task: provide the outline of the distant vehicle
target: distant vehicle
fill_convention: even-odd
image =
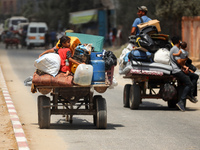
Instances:
[[[29,24],[27,28],[26,40],[26,44],[28,48],[29,49],[33,47],[37,47],[44,46],[45,44],[45,33],[48,29],[47,24],[44,22],[33,22],[29,23]]]
[[[7,32],[6,35],[6,36],[4,40],[6,50],[10,45],[11,49],[14,45],[18,50],[18,47],[20,43],[20,39],[18,33],[19,32],[13,31],[5,31]]]
[[[29,22],[28,19],[22,16],[13,16],[13,17],[6,19],[4,23],[4,30],[15,30],[13,31],[17,30],[17,27],[19,23],[28,23]]]
[[[28,22],[26,23],[20,23],[17,25],[17,29],[16,29],[21,35],[22,33],[22,32],[25,28],[27,31],[27,28],[29,24]]]

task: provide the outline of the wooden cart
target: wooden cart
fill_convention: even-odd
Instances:
[[[157,98],[158,99],[162,99],[162,90],[161,90],[165,83],[169,83],[173,85],[174,85],[177,94],[176,95],[173,99],[167,101],[169,109],[170,108],[176,108],[176,103],[179,101],[183,88],[175,77],[171,75],[155,76],[157,75],[147,75],[130,74],[126,75],[122,78],[128,79],[132,79],[132,84],[127,84],[124,86],[123,97],[123,103],[124,107],[130,107],[130,109],[138,109],[140,104],[142,103],[142,99],[153,99]],[[186,105],[186,101],[185,100],[184,105]]]
[[[20,39],[19,41],[20,38],[18,32],[13,32],[9,31],[10,33],[9,37],[8,34],[4,40],[6,50],[8,47],[12,47],[10,48],[15,47],[18,49],[19,43],[20,45]]]
[[[105,92],[108,87],[108,85],[100,85],[96,84],[98,85],[82,86],[63,87],[57,86],[36,86],[37,89],[42,93],[51,91],[50,96],[50,97],[45,96],[47,95],[39,95],[38,98],[38,121],[40,129],[45,128],[49,128],[50,126],[51,115],[67,115],[67,121],[72,122],[73,115],[93,115],[93,122],[96,127],[100,129],[105,129],[107,126],[107,111],[106,100],[100,95],[93,95],[95,90],[101,93]],[[49,98],[52,97],[51,99]]]

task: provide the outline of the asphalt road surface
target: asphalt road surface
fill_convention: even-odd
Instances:
[[[143,102],[138,110],[131,110],[128,108],[124,108],[122,100],[124,84],[130,81],[118,75],[118,71],[116,67],[115,72],[115,76],[119,83],[119,85],[113,89],[109,89],[101,95],[106,99],[107,105],[108,124],[106,130],[98,130],[93,124],[93,116],[74,116],[73,123],[69,124],[61,115],[51,117],[51,127],[44,132],[50,132],[54,131],[59,138],[63,141],[62,143],[56,142],[55,145],[65,144],[66,146],[62,149],[73,150],[77,149],[90,150],[144,150],[200,150],[200,102],[193,104],[187,100],[187,107],[186,112],[182,112],[176,109],[170,109],[167,107],[167,103],[160,99],[153,99],[143,100]],[[6,56],[10,61],[13,70],[21,83],[28,77],[33,75],[36,68],[33,66],[34,60],[38,58],[38,55],[44,51],[43,49],[37,48],[31,50],[23,49],[14,49],[6,49]],[[35,141],[33,139],[36,137],[31,137],[32,133],[28,137],[29,145],[34,149],[41,149],[40,144],[30,144]],[[27,99],[29,102],[36,101],[39,94],[40,93],[34,94],[30,93],[25,93],[31,95],[32,99]],[[37,122],[33,121],[35,130],[42,131],[38,127]],[[40,140],[44,141],[50,137],[45,136]],[[1,45],[0,51],[5,51]],[[31,87],[26,87],[29,92]],[[37,113],[33,114],[37,119]],[[20,114],[24,119],[23,114]],[[26,124],[27,127],[30,124]],[[50,147],[46,149],[51,149]]]

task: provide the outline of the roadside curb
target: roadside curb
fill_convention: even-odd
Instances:
[[[3,96],[6,103],[7,107],[10,117],[12,123],[13,129],[15,136],[16,141],[18,146],[18,150],[30,150],[30,148],[28,146],[27,140],[24,133],[22,126],[22,125],[19,120],[19,118],[16,111],[12,100],[8,91],[7,86],[2,72],[1,65],[0,67],[0,86],[2,90]]]

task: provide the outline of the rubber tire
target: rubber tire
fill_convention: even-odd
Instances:
[[[46,95],[41,95],[39,96],[38,97],[38,122],[40,129],[49,128],[50,128],[50,107],[46,108],[43,108],[43,106],[49,106],[50,104],[50,98],[45,96]]]
[[[102,98],[102,96],[100,95],[95,95],[93,98],[93,104],[95,111],[96,109],[96,102],[97,98]],[[97,114],[93,115],[93,124],[96,126],[97,115],[95,115]]]
[[[97,115],[96,120],[96,127],[99,129],[106,129],[107,127],[107,113],[106,100],[104,98],[100,97],[99,96],[96,100],[96,117]]]
[[[29,45],[27,45],[27,49],[32,49],[32,47],[29,43]]]
[[[123,97],[123,106],[129,108],[130,107],[129,103],[129,99],[130,91],[131,84],[127,84],[124,86]]]
[[[169,108],[176,108],[176,106],[177,108],[176,103],[178,103],[178,99],[175,99],[167,101],[168,107]]]
[[[177,108],[176,104],[177,104],[179,100],[178,93],[178,88],[176,88],[177,92],[177,94],[176,98],[175,98],[171,100],[167,101],[168,107],[169,108]]]
[[[129,100],[130,109],[138,109],[140,104],[141,98],[141,93],[140,86],[136,84],[132,84],[134,85],[131,85],[130,89]]]

